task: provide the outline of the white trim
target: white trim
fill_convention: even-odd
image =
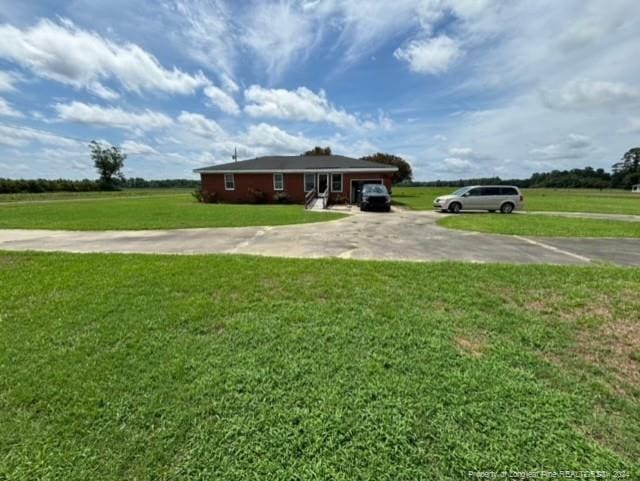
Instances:
[[[316,175],[313,173],[306,172],[308,173],[304,173],[303,178],[303,188],[305,193],[307,193],[316,190],[317,182]],[[306,176],[308,175],[313,176],[313,180],[314,184],[312,189],[308,190],[307,189]]]
[[[224,176],[224,182],[225,190],[228,191],[234,191],[235,189],[235,177],[233,173],[225,173]],[[229,188],[227,186],[227,176],[231,176],[231,182],[232,180],[233,187]]]
[[[342,193],[344,189],[344,185],[343,173],[339,172],[337,173],[331,173],[330,177],[331,187],[331,192]],[[333,176],[335,175],[339,175],[340,177],[340,189],[338,190],[334,190],[333,187]]]
[[[273,175],[273,185],[274,191],[284,191],[284,174],[279,172],[274,172]],[[276,187],[276,176],[281,176],[281,187],[279,188]]]
[[[375,183],[379,184],[384,185],[384,183],[383,179],[351,179],[350,184],[349,200],[350,204],[352,202],[353,194],[353,182],[364,182]],[[357,202],[357,199],[353,200]]]
[[[364,172],[368,173],[389,172],[395,172],[399,169],[395,167],[391,167],[389,168],[359,168],[327,169],[291,169],[277,170],[277,173],[353,173]],[[269,174],[276,172],[275,170],[271,169],[247,170],[237,170],[232,169],[226,170],[209,170],[205,169],[194,169],[193,172],[198,173],[224,174],[228,173],[241,174],[245,173],[250,174],[258,173]]]

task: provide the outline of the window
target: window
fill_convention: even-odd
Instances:
[[[225,190],[235,190],[235,183],[234,174],[224,174]]]
[[[343,188],[343,178],[342,174],[332,174],[331,179],[331,191],[334,192],[342,192]]]
[[[518,195],[518,193],[515,188],[511,187],[504,187],[502,188],[501,189],[501,195]]]
[[[276,173],[274,174],[273,175],[273,180],[274,190],[277,191],[283,191],[284,189],[284,175],[281,173]]]
[[[315,190],[315,174],[304,174],[304,190],[305,192],[309,192]]]
[[[482,195],[482,191],[480,188],[476,188],[468,191],[468,195],[471,196],[480,196]]]
[[[483,194],[481,195],[487,196],[491,196],[500,195],[501,188],[497,187],[486,187],[481,190],[483,190]]]

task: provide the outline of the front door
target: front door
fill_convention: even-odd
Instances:
[[[320,196],[327,190],[328,184],[328,174],[318,174],[318,195]]]

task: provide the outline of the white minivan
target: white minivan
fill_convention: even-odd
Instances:
[[[520,190],[514,186],[468,186],[457,190],[449,195],[440,196],[434,200],[434,209],[444,212],[447,211],[453,213],[458,213],[463,210],[486,210],[492,212],[499,211],[508,214],[522,207],[524,203],[524,198]]]

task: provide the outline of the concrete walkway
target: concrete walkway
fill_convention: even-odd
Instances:
[[[596,261],[632,266],[640,266],[640,239],[550,238],[529,238],[518,236],[493,235],[451,230],[439,227],[434,223],[444,215],[432,212],[396,211],[390,214],[356,212],[352,215],[336,221],[290,226],[139,231],[110,231],[92,232],[37,230],[0,230],[0,250],[27,250],[50,251],[183,254],[229,253],[306,258],[330,257],[381,260],[437,261],[448,260],[479,262],[574,264],[587,264]]]

